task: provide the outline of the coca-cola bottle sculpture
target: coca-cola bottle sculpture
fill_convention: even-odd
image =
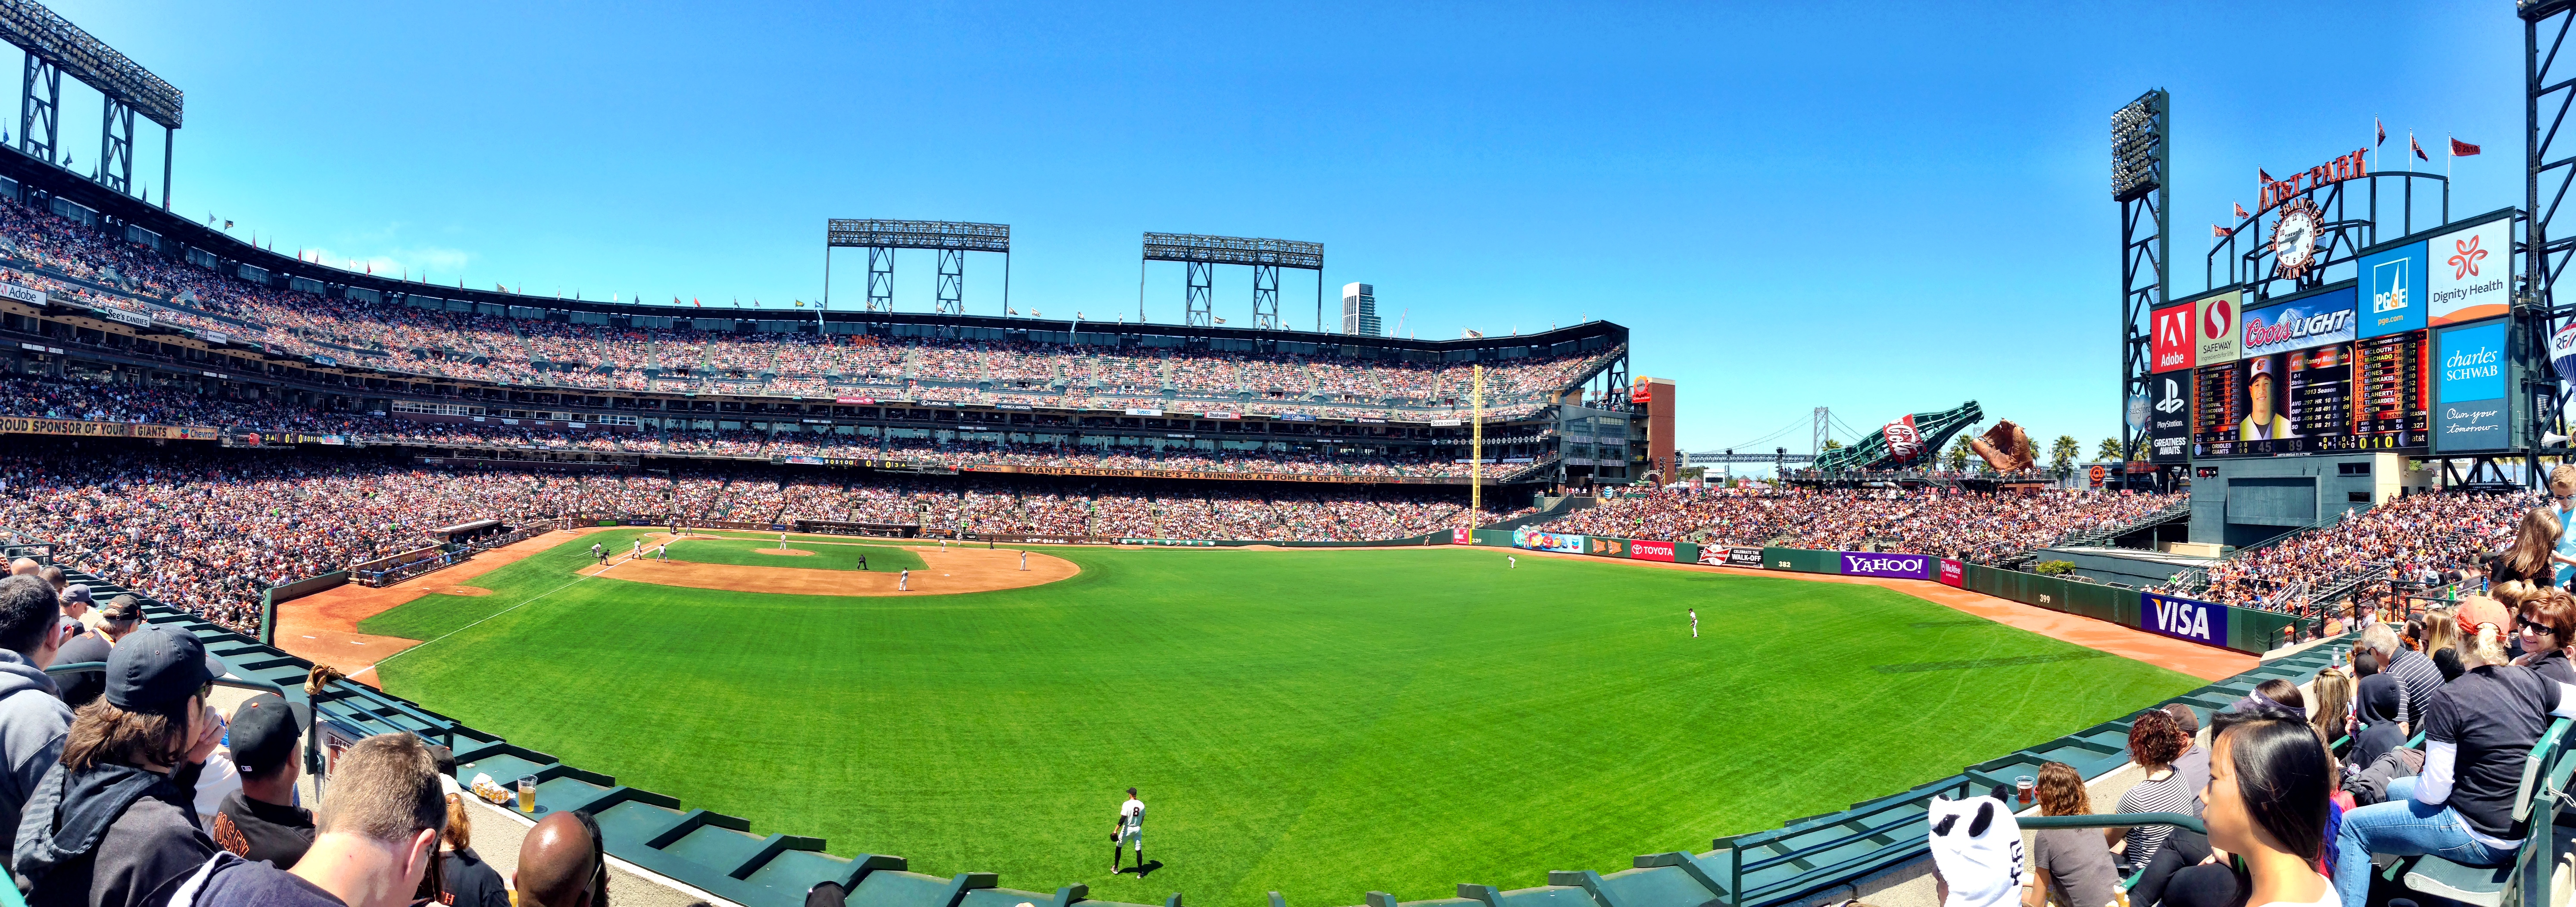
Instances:
[[[1954,409],[1930,413],[1909,414],[1894,421],[1849,446],[1823,452],[1815,461],[1815,469],[1825,472],[1895,469],[1930,465],[1934,455],[1957,433],[1982,419],[1982,409],[1973,399]]]

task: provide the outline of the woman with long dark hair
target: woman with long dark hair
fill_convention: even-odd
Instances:
[[[2305,722],[2265,716],[2233,724],[2216,738],[2204,815],[2213,848],[2242,859],[2247,872],[2237,882],[2251,907],[2302,905],[2335,907],[2339,889],[2317,870],[2324,848],[2329,809],[2328,757],[2311,726]],[[2211,869],[2232,872],[2218,863],[2190,872],[2205,877]],[[2367,854],[2357,861],[2365,878],[2370,867]],[[2364,878],[2359,894],[2368,894]]]

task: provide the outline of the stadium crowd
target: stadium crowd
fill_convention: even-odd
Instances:
[[[1915,493],[1846,490],[1657,488],[1601,499],[1594,507],[1548,523],[1550,530],[1642,538],[1704,541],[1708,544],[1769,545],[1825,550],[1877,550],[1925,554],[1988,563],[2056,542],[2071,533],[2126,525],[2185,499],[2178,495],[2139,495],[2068,491],[1991,495],[1947,491]]]
[[[965,404],[1019,403],[1058,408],[1118,408],[1185,404],[1192,411],[1415,419],[1458,414],[1467,408],[1474,371],[1470,365],[1390,361],[1333,355],[1169,349],[1134,350],[1088,344],[734,332],[737,315],[801,320],[805,313],[729,309],[721,312],[722,330],[695,330],[697,310],[672,309],[673,327],[614,326],[315,295],[256,284],[193,265],[168,262],[99,228],[0,199],[0,278],[82,302],[273,345],[290,353],[425,375],[516,385],[556,385],[588,389],[798,396],[914,396]],[[1508,416],[1534,411],[1623,351],[1614,348],[1491,364],[1483,370],[1489,413]],[[1038,331],[1078,324],[1032,321]]]
[[[2413,494],[2347,517],[2331,525],[2295,532],[2275,541],[2238,552],[2207,569],[2204,576],[2180,575],[2154,590],[2187,595],[2215,602],[2313,616],[2325,613],[2321,594],[2347,582],[2358,582],[2350,597],[2361,602],[2379,602],[2391,595],[2395,583],[2431,583],[2444,572],[2475,566],[2511,542],[2516,523],[2530,510],[2548,503],[2536,493],[2455,493]]]
[[[0,843],[15,901],[43,907],[377,907],[423,903],[477,907],[575,907],[604,904],[611,875],[595,820],[580,812],[545,815],[518,840],[516,861],[508,878],[472,849],[476,809],[466,798],[484,796],[484,778],[471,789],[458,785],[455,753],[410,732],[387,733],[333,746],[329,785],[301,791],[306,737],[322,733],[277,693],[252,694],[225,716],[212,705],[213,682],[228,670],[185,628],[146,623],[136,599],[122,595],[93,609],[82,585],[57,585],[47,568],[19,560],[0,579],[0,683],[8,692],[0,720],[0,812],[10,830]],[[349,682],[330,666],[315,665],[303,685],[309,693]],[[47,667],[104,661],[104,668],[49,677]]]
[[[763,466],[647,472],[565,472],[538,470],[425,468],[363,453],[283,457],[224,451],[82,454],[79,442],[61,441],[47,455],[0,454],[0,530],[18,541],[60,543],[60,560],[243,632],[256,632],[262,590],[434,543],[430,530],[480,519],[533,520],[579,515],[629,515],[765,523],[802,519],[919,527],[931,532],[1286,541],[1357,541],[1408,537],[1455,526],[1465,509],[1455,489],[1282,491],[1269,487],[1181,489],[1144,481],[1106,480],[1081,485],[1000,478],[897,477],[858,479],[812,470],[790,472]],[[1475,521],[1484,525],[1531,511],[1490,508]]]

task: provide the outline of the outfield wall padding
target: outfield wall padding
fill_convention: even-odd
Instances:
[[[1840,575],[1841,570],[1839,552],[1767,547],[1764,550],[1764,569]]]

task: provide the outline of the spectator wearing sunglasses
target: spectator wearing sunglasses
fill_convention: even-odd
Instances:
[[[35,907],[119,907],[166,904],[176,886],[218,851],[199,825],[191,791],[222,734],[222,719],[203,703],[212,680],[224,670],[191,633],[155,626],[129,635],[107,659],[105,695],[76,712],[59,763],[40,781],[22,817],[13,856],[17,877]]]
[[[2551,559],[2554,566],[2554,585],[2560,588],[2569,588],[2571,579],[2576,579],[2576,466],[2562,464],[2553,468],[2547,484],[2551,502],[2551,514],[2559,524],[2560,530]]]
[[[2518,605],[2516,622],[2522,654],[2514,663],[2531,669],[2548,679],[2564,683],[2576,684],[2576,665],[2572,665],[2567,654],[2568,645],[2576,642],[2576,597],[2564,590],[2552,588],[2528,597]]]

